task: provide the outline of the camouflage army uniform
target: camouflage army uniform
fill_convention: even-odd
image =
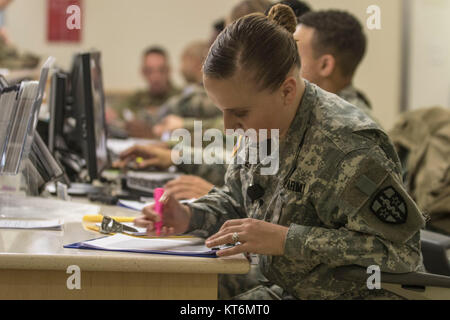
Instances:
[[[194,121],[202,121],[202,130],[215,129],[223,130],[223,121],[221,111],[212,102],[207,95],[203,86],[196,84],[191,84],[178,96],[172,98],[163,107],[158,117],[161,121],[165,117],[171,114],[184,118],[184,128],[188,130],[193,134],[194,128]],[[224,177],[227,169],[227,165],[213,165],[201,164],[197,165],[191,164],[184,164],[176,166],[180,171],[187,174],[198,176],[217,186],[222,186],[224,183]]]
[[[124,118],[124,114],[125,110],[128,110],[135,114],[136,117],[142,119],[148,123],[153,124],[155,123],[155,115],[152,116],[147,109],[149,107],[160,107],[166,103],[170,98],[179,94],[180,90],[171,85],[167,93],[159,96],[151,95],[148,90],[139,90],[116,105],[115,109],[119,111],[120,117]]]
[[[220,187],[224,185],[225,181],[225,176],[227,169],[227,164],[217,164],[212,165],[204,164],[182,164],[176,166],[179,171],[185,174],[198,176],[216,186]]]
[[[29,53],[21,54],[17,51],[17,49],[6,44],[4,40],[0,38],[0,68],[10,69],[11,70],[28,69],[32,69],[37,67],[41,58]]]
[[[450,235],[450,110],[442,107],[430,107],[404,113],[389,134],[397,148],[404,170],[405,184],[407,189],[419,207],[431,217],[427,227]]]
[[[360,91],[356,89],[353,85],[349,85],[338,93],[336,94],[340,97],[351,104],[357,107],[363,111],[368,115],[381,127],[379,120],[375,118],[373,114],[373,110],[370,102],[366,96]]]
[[[364,94],[363,94],[352,85],[349,85],[338,93],[337,95],[343,99],[364,111],[369,113],[369,115],[372,110],[372,107],[369,101]]]
[[[382,290],[369,291],[364,283],[342,281],[334,278],[333,271],[338,266],[356,265],[367,267],[373,265],[379,266],[382,272],[403,273],[423,270],[420,242],[420,230],[424,225],[424,220],[421,212],[405,191],[401,182],[401,167],[396,153],[386,134],[365,114],[356,107],[306,81],[306,90],[299,109],[286,137],[281,141],[279,149],[280,169],[276,175],[260,176],[261,163],[257,165],[230,165],[227,172],[225,188],[213,189],[208,195],[189,205],[192,213],[189,230],[204,229],[210,235],[218,231],[224,222],[231,219],[254,218],[289,227],[283,256],[259,256],[259,269],[269,281],[283,289],[283,294],[299,299],[353,299],[392,298],[397,296]],[[277,298],[268,285],[256,288],[248,295],[244,295],[240,298]],[[266,191],[258,201],[252,202],[248,194],[249,185],[259,185]],[[240,150],[235,158],[242,156]]]
[[[220,187],[224,185],[225,181],[225,175],[228,167],[226,159],[231,157],[231,154],[227,154],[227,150],[226,149],[227,143],[232,146],[237,141],[236,137],[232,136],[224,136],[223,145],[223,149],[219,151],[223,153],[223,164],[183,164],[177,165],[178,170],[186,174],[199,176],[200,177],[216,186]],[[183,148],[183,153],[191,153],[191,163],[193,163],[194,159],[193,155],[196,149],[192,147]],[[198,152],[203,152],[208,147],[210,142],[204,142],[203,148],[199,148]],[[174,143],[172,147],[175,145]]]
[[[203,120],[203,129],[206,130],[212,128],[222,129],[223,127],[221,111],[215,106],[208,96],[203,86],[196,84],[191,84],[185,88],[181,94],[172,98],[163,106],[158,118],[161,120],[165,117],[172,114],[180,117],[184,119],[184,128],[193,131],[194,127],[194,120]]]

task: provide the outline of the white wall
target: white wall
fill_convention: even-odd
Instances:
[[[411,19],[411,32],[409,49],[410,53],[410,74],[408,90],[408,108],[413,109],[437,105],[446,107],[450,107],[450,6],[450,0],[408,0],[408,5],[410,5]]]
[[[139,73],[139,67],[141,51],[150,44],[156,43],[167,47],[172,57],[174,71],[178,71],[180,52],[189,41],[209,37],[212,23],[218,18],[225,16],[237,0],[84,0],[85,13],[83,31],[83,41],[81,45],[53,44],[46,43],[46,0],[15,0],[8,10],[8,23],[11,37],[20,48],[28,49],[45,56],[50,54],[56,57],[61,65],[67,68],[70,64],[72,54],[76,51],[94,48],[101,50],[103,54],[103,65],[106,89],[125,90],[143,86]],[[336,8],[347,10],[359,17],[364,25],[367,18],[366,10],[369,5],[376,4],[382,8],[382,30],[372,31],[366,30],[369,42],[369,51],[357,75],[355,84],[366,93],[372,102],[375,110],[375,115],[388,130],[396,119],[400,107],[401,47],[401,0],[315,0],[310,2],[315,9]],[[178,74],[175,78],[177,83],[182,83]]]
[[[402,24],[402,9],[401,0],[316,0],[310,1],[316,9],[321,9],[336,8],[349,11],[359,18],[364,27],[368,40],[368,48],[367,53],[358,71],[354,82],[355,86],[365,92],[372,103],[374,110],[374,114],[386,129],[390,129],[397,119],[400,109],[401,86]],[[381,30],[368,30],[366,23],[369,16],[366,11],[370,5],[378,5],[381,10]]]
[[[59,64],[66,69],[70,67],[72,56],[74,52],[92,49],[97,49],[102,52],[104,75],[106,88],[112,90],[124,90],[133,89],[144,85],[140,76],[140,66],[142,50],[153,44],[158,44],[168,49],[173,66],[175,82],[182,84],[181,78],[178,73],[179,59],[182,51],[186,44],[193,40],[206,39],[210,37],[213,22],[226,15],[238,0],[83,0],[84,10],[82,40],[81,44],[53,43],[48,43],[46,39],[47,0],[14,0],[7,12],[7,24],[11,38],[19,48],[29,50],[44,56],[52,55],[56,57]]]

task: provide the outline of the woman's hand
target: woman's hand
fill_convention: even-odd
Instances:
[[[170,236],[185,233],[188,229],[192,213],[189,208],[189,207],[182,205],[172,197],[166,195],[165,199],[163,199],[163,226],[160,235],[163,236]],[[154,204],[144,208],[142,212],[144,214],[134,220],[134,224],[139,227],[146,227],[148,236],[156,236],[156,231],[154,227],[154,223],[160,222],[161,218],[154,210]]]
[[[137,168],[142,169],[152,166],[155,166],[161,169],[167,169],[173,165],[172,160],[172,151],[169,149],[161,147],[151,145],[147,146],[142,146],[136,145],[125,151],[120,155],[120,161],[114,164],[115,167],[122,168],[126,167],[129,162],[136,161],[137,158],[142,158],[142,160],[136,163]]]
[[[209,193],[214,186],[210,183],[197,176],[184,175],[168,182],[164,187],[166,192],[177,200],[182,200],[197,199],[202,197]]]
[[[216,255],[223,257],[243,253],[250,253],[275,256],[283,255],[286,238],[289,228],[259,220],[251,219],[241,219],[237,220],[230,220],[224,223],[219,232],[212,236],[206,240],[206,246],[210,248],[234,243],[233,234],[237,233],[241,244],[232,248],[218,251]]]

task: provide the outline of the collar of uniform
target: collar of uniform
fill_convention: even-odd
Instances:
[[[280,160],[285,161],[293,155],[292,151],[293,147],[296,152],[303,138],[307,131],[310,120],[312,110],[316,103],[316,86],[305,79],[305,91],[304,93],[296,114],[291,124],[287,134],[284,138],[280,143]]]
[[[353,84],[350,84],[343,89],[337,93],[337,95],[345,100],[347,100],[343,97],[356,97],[357,95],[355,87],[354,88]]]

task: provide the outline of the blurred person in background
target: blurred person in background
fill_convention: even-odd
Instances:
[[[3,69],[15,70],[32,69],[36,68],[39,65],[40,59],[39,57],[33,54],[29,53],[20,53],[15,46],[12,45],[12,42],[8,36],[5,26],[5,11],[7,7],[11,4],[12,0],[0,0],[0,68]]]
[[[265,0],[244,0],[235,5],[232,9],[229,15],[226,20],[226,26],[232,23],[240,18],[253,13],[265,13],[272,5],[271,1]]]
[[[141,73],[148,87],[143,90],[139,90],[116,105],[114,109],[118,113],[118,117],[124,120],[126,129],[129,135],[133,137],[152,138],[152,127],[155,123],[155,118],[161,106],[167,102],[171,97],[176,95],[180,92],[177,88],[173,86],[171,79],[171,69],[168,55],[165,49],[157,46],[153,46],[145,50],[142,59]],[[114,119],[114,116],[108,116],[109,120]]]
[[[294,35],[302,61],[302,76],[309,81],[330,92],[335,94],[364,111],[373,118],[371,104],[365,95],[353,86],[353,78],[366,52],[367,40],[360,22],[352,14],[342,11],[330,10],[305,13],[299,19],[299,24]]]
[[[203,85],[202,65],[208,53],[209,47],[209,41],[193,41],[183,51],[180,70],[187,84],[182,93],[170,99],[161,109],[159,116],[161,120],[154,128],[155,136],[160,137],[182,128],[187,129],[193,133],[194,129],[194,121],[202,121],[202,129],[205,130],[214,128],[223,130],[222,113],[213,103],[207,95]],[[170,182],[165,187],[173,196],[180,200],[185,199],[198,198],[209,192],[215,185],[220,186],[224,184],[224,178],[227,165],[208,165],[182,164],[176,166],[179,172],[187,174]],[[170,141],[167,147],[150,145],[146,146],[135,146],[124,152],[121,156],[122,161],[116,163],[116,167],[124,167],[129,163],[140,157],[144,159],[139,165],[141,169],[156,167],[161,170],[166,170],[173,165],[171,157]]]
[[[161,109],[158,118],[160,120],[154,128],[154,134],[158,137],[162,137],[164,133],[169,133],[177,129],[185,128],[193,132],[194,128],[194,121],[199,120],[203,120],[203,129],[216,128],[222,129],[221,118],[221,112],[208,97],[203,87],[202,66],[209,49],[209,43],[206,41],[194,41],[189,44],[183,52],[181,59],[181,67],[180,71],[184,78],[187,84],[182,93],[170,99]]]

